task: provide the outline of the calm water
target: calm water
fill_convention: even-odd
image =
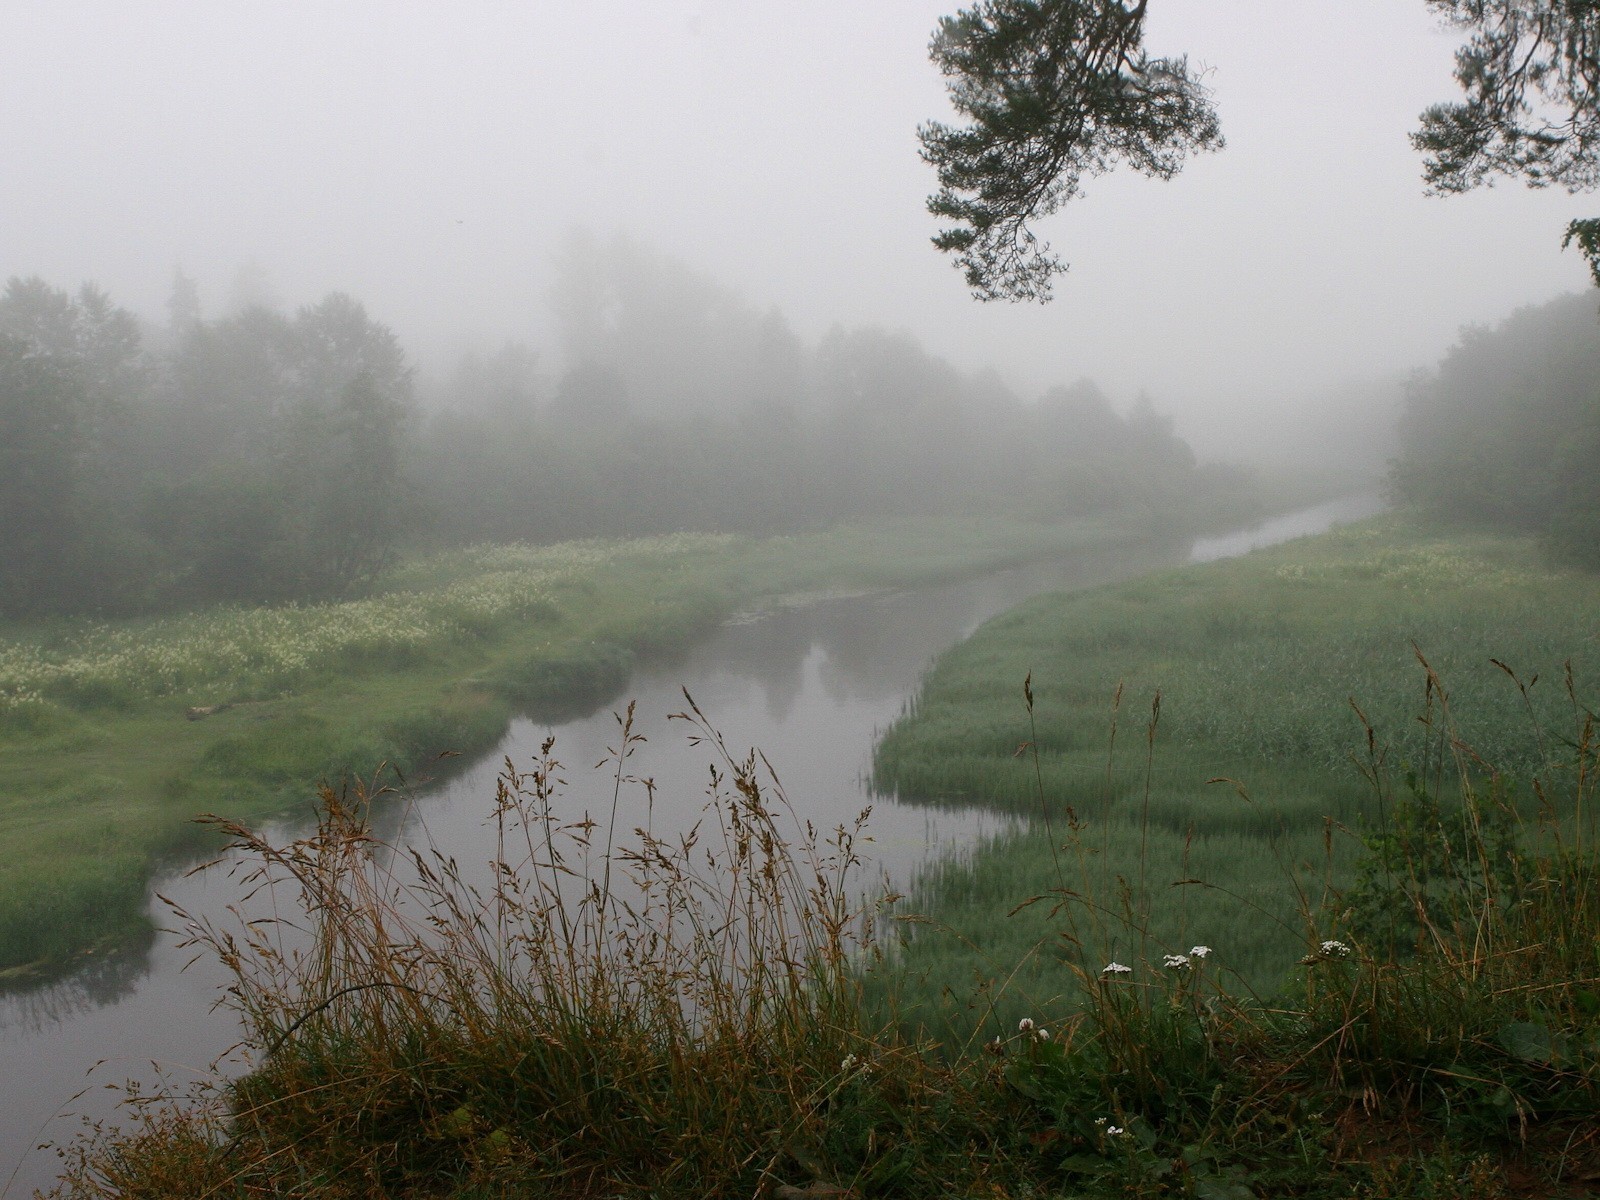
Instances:
[[[981,837],[1001,820],[976,809],[929,809],[866,796],[864,782],[876,733],[895,719],[932,658],[988,618],[1045,589],[1088,587],[1186,560],[1209,561],[1369,515],[1382,507],[1375,499],[1351,498],[1311,508],[1237,534],[1132,554],[1094,554],[917,591],[826,600],[735,619],[680,659],[638,671],[627,692],[636,705],[636,730],[649,740],[629,763],[630,773],[654,778],[653,830],[686,829],[699,817],[711,754],[688,743],[685,726],[668,715],[684,710],[684,686],[737,755],[759,746],[800,814],[822,829],[849,822],[871,803],[868,879],[884,875],[902,880],[931,853]],[[70,979],[31,993],[0,997],[0,1196],[25,1196],[56,1178],[56,1157],[37,1143],[70,1138],[83,1118],[111,1115],[123,1080],[195,1080],[237,1070],[242,1060],[227,1054],[239,1033],[230,1013],[213,1007],[225,978],[209,961],[189,962],[173,935],[162,933],[142,952],[110,956]],[[610,778],[589,769],[618,744],[615,706],[555,727],[516,719],[499,747],[439,787],[397,799],[383,815],[384,834],[434,845],[465,863],[485,862],[493,853],[493,829],[486,823],[504,759],[526,767],[552,733],[569,782],[564,803],[573,816],[610,811]],[[152,888],[192,912],[221,913],[237,896],[225,872],[163,877]],[[644,789],[625,789],[618,824],[624,830],[646,823]],[[279,839],[295,836],[302,828],[284,821],[272,831]]]

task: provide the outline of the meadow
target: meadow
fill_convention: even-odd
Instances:
[[[772,540],[689,534],[540,546],[476,545],[409,559],[365,595],[323,604],[215,608],[145,621],[62,620],[0,626],[0,971],[25,974],[146,933],[146,887],[155,869],[216,844],[192,819],[210,811],[249,821],[309,805],[318,781],[400,776],[416,784],[449,771],[452,755],[492,747],[515,711],[554,721],[582,713],[620,694],[639,656],[672,654],[736,609],[770,603],[796,591],[900,586],[1148,536],[1147,531],[1093,522],[1052,526],[995,520],[898,522]]]
[[[191,941],[226,964],[257,1069],[199,1092],[139,1097],[126,1130],[95,1129],[67,1150],[59,1197],[657,1196],[803,1200],[980,1195],[996,1199],[1497,1200],[1594,1196],[1600,1173],[1600,865],[1593,822],[1600,738],[1585,692],[1600,579],[1545,571],[1527,544],[1440,536],[1391,519],[1222,564],[1027,603],[942,657],[909,716],[883,743],[923,746],[923,779],[988,781],[986,797],[1030,817],[1024,830],[928,870],[910,897],[867,893],[853,873],[861,826],[816,831],[797,814],[757,751],[732,755],[699,711],[683,716],[715,762],[704,834],[612,843],[559,816],[563,771],[551,755],[502,777],[490,814],[499,835],[495,884],[472,888],[448,857],[374,842],[371,796],[324,789],[316,829],[285,845],[225,822],[251,884],[276,888],[277,917],[243,926],[195,913]],[[1403,638],[1409,612],[1464,618],[1498,596],[1503,625],[1483,634],[1556,666],[1549,677],[1472,670],[1478,647],[1451,643],[1457,687],[1405,642],[1392,680],[1348,652],[1363,617],[1386,613]],[[1252,606],[1271,605],[1273,634],[1300,646],[1283,668],[1252,720],[1283,735],[1259,753],[1186,711],[1213,645],[1238,662]],[[1142,605],[1142,641],[1093,713],[1097,736],[1061,728],[1065,686],[1039,664],[1095,666],[1096,636]],[[940,775],[919,721],[955,722],[961,706],[992,721],[987,748]],[[1295,692],[1361,684],[1372,698],[1296,724]],[[627,728],[605,771],[618,782],[640,769]],[[1468,720],[1508,756],[1504,767],[1465,741]],[[1011,680],[972,665],[1034,663]],[[1232,762],[1233,778],[1209,776],[1208,753]]]
[[[1600,686],[1600,577],[1547,566],[1532,540],[1446,532],[1388,516],[1231,560],[1184,568],[1085,593],[1039,596],[992,621],[938,660],[902,719],[880,741],[874,784],[908,802],[975,800],[1028,817],[1026,825],[957,859],[933,864],[912,889],[896,953],[907,974],[897,1000],[900,1018],[951,1044],[969,1046],[1002,1033],[1018,1004],[1037,1014],[1069,1012],[1081,999],[1074,972],[1113,962],[1147,964],[1208,944],[1208,970],[1235,994],[1271,999],[1311,946],[1352,936],[1349,892],[1368,839],[1419,803],[1456,805],[1469,785],[1493,791],[1502,821],[1523,830],[1572,811],[1574,753]]]
[[[684,716],[717,760],[706,836],[602,846],[557,816],[562,774],[549,749],[528,771],[503,775],[493,810],[502,867],[492,888],[469,888],[449,859],[374,846],[369,795],[323,789],[317,830],[285,846],[224,821],[249,878],[285,900],[275,921],[239,927],[196,915],[191,941],[228,965],[258,1070],[201,1092],[141,1099],[126,1130],[95,1130],[68,1150],[60,1197],[494,1195],[825,1198],[948,1195],[1081,1198],[1528,1200],[1600,1193],[1600,885],[1593,816],[1600,744],[1589,700],[1600,578],[1547,569],[1527,542],[1444,534],[1387,518],[1239,559],[1026,603],[942,657],[879,755],[879,778],[939,780],[938,797],[976,794],[1025,818],[1013,833],[928,869],[909,896],[871,896],[852,876],[861,828],[811,830],[757,755],[731,756],[697,709]],[[633,747],[627,730],[608,772],[624,783]],[[1194,705],[1232,705],[1237,723]],[[973,725],[976,751],[948,731]]]

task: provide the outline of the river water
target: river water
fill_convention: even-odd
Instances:
[[[1309,508],[1249,530],[1184,546],[1093,554],[996,573],[960,583],[900,592],[815,600],[733,619],[677,660],[642,667],[629,684],[637,731],[647,739],[627,765],[630,773],[656,782],[650,822],[656,832],[689,828],[700,815],[711,755],[668,715],[685,710],[685,687],[736,755],[758,746],[772,765],[799,814],[822,830],[849,823],[870,803],[866,876],[904,880],[929,856],[984,836],[1006,820],[974,808],[929,808],[867,795],[865,780],[876,735],[898,716],[932,659],[988,619],[1040,591],[1093,586],[1186,561],[1210,561],[1370,515],[1382,507],[1373,497],[1353,497]],[[67,979],[34,991],[0,997],[0,1196],[26,1196],[56,1179],[57,1157],[39,1144],[69,1139],[87,1119],[113,1117],[123,1081],[189,1083],[240,1070],[237,1023],[215,1004],[226,979],[220,968],[179,948],[176,935],[160,932],[144,950],[107,956]],[[555,727],[514,719],[501,745],[438,786],[397,798],[381,816],[385,836],[434,846],[464,863],[488,861],[494,851],[490,814],[504,760],[526,768],[551,734],[569,781],[564,803],[573,815],[610,811],[611,777],[589,769],[619,743],[615,705]],[[198,875],[175,872],[154,881],[151,904],[158,924],[168,919],[153,895],[159,891],[192,913],[220,913],[236,899],[237,884],[220,870]],[[617,825],[625,830],[645,823],[643,787],[625,788]],[[278,841],[297,836],[305,827],[286,820],[269,831]]]

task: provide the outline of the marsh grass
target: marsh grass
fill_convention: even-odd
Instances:
[[[597,709],[621,695],[635,663],[677,654],[730,613],[795,592],[885,587],[944,579],[1050,555],[1134,544],[1146,531],[1096,522],[1047,525],[995,520],[901,522],[761,540],[694,534],[542,546],[473,546],[410,559],[364,595],[339,603],[263,608],[224,607],[155,620],[0,623],[0,979],[0,985],[62,968],[79,952],[134,942],[149,935],[143,886],[157,869],[210,846],[188,822],[199,810],[223,810],[252,821],[301,805],[317,781],[367,775],[386,761],[413,782],[440,773],[440,751],[471,753],[492,747],[516,712],[554,722]],[[213,715],[186,721],[197,706]]]
[[[226,924],[179,914],[198,950],[218,956],[234,977],[226,1000],[241,1014],[256,1066],[204,1106],[155,1105],[134,1131],[81,1143],[60,1195],[502,1195],[521,1189],[556,1195],[748,1195],[784,1182],[888,1190],[915,1180],[970,1178],[986,1169],[967,1160],[954,1078],[920,1071],[916,1056],[863,1025],[856,970],[871,946],[852,875],[859,824],[822,836],[797,820],[759,756],[733,757],[692,703],[681,717],[713,758],[705,816],[694,830],[659,836],[646,827],[614,838],[609,814],[561,816],[562,769],[549,742],[528,771],[506,766],[493,810],[499,842],[486,885],[438,853],[378,844],[367,821],[373,794],[324,790],[321,824],[310,837],[277,847],[239,824],[219,822],[244,863],[240,882],[256,899]],[[639,740],[623,715],[609,768],[615,790],[652,786],[630,774]]]
[[[886,939],[847,880],[858,828],[821,839],[795,822],[759,755],[731,756],[692,704],[683,716],[715,762],[703,835],[617,839],[608,815],[561,817],[553,746],[527,773],[508,768],[494,808],[501,844],[488,885],[439,855],[378,845],[361,797],[327,793],[317,834],[285,848],[226,827],[255,865],[252,886],[277,885],[277,919],[193,927],[197,945],[230,965],[256,1068],[202,1105],[151,1096],[131,1132],[94,1134],[74,1148],[61,1196],[779,1196],[883,1196],[1310,1198],[1542,1197],[1592,1195],[1600,1174],[1600,907],[1594,799],[1600,741],[1575,662],[1546,693],[1513,668],[1490,667],[1517,728],[1494,728],[1488,751],[1468,739],[1446,671],[1408,645],[1403,716],[1338,701],[1348,755],[1337,783],[1317,784],[1322,767],[1290,761],[1247,780],[1163,766],[1167,754],[1192,755],[1167,693],[1116,695],[1079,795],[1051,793],[1052,735],[1036,678],[1026,678],[1005,756],[1032,784],[1033,830],[980,849],[971,864],[944,863],[897,907]],[[626,714],[609,767],[614,788],[644,787]],[[1351,821],[1313,814],[1330,787],[1350,797]]]
[[[1596,886],[1594,716],[1577,683],[1597,670],[1591,623],[1600,593],[1592,576],[1548,572],[1506,539],[1436,541],[1392,519],[1227,563],[1077,596],[1042,597],[995,621],[936,663],[914,705],[880,746],[877,777],[900,795],[982,799],[1028,817],[1028,824],[929,868],[910,890],[891,952],[900,974],[868,988],[871,1003],[952,1056],[1009,1047],[1022,1014],[1058,1035],[1009,1068],[1068,1145],[1110,1147],[1085,1113],[1123,1129],[1124,1166],[1110,1168],[1099,1151],[1075,1160],[1088,1194],[1544,1195],[1582,1194],[1599,1179],[1593,1113],[1600,1095],[1600,890]],[[1086,678],[1112,699],[1092,719],[1082,691]],[[1437,635],[1438,661],[1404,636],[1420,628]],[[1144,692],[1104,672],[1117,655]],[[1008,715],[997,699],[1012,666]],[[1306,589],[1290,606],[1277,586]]]
[[[170,1094],[138,1096],[130,1131],[97,1130],[72,1149],[60,1196],[797,1196],[1041,1196],[1406,1198],[1580,1195],[1600,1174],[1600,909],[1593,806],[1600,738],[1574,687],[1549,770],[1525,782],[1541,800],[1533,817],[1506,801],[1506,777],[1458,738],[1443,681],[1423,662],[1431,755],[1397,779],[1374,729],[1365,759],[1383,820],[1358,834],[1326,825],[1329,853],[1343,839],[1387,927],[1357,934],[1360,889],[1340,889],[1328,860],[1253,901],[1206,882],[1194,838],[1172,858],[1147,820],[1101,829],[1093,815],[1052,814],[1043,854],[1053,886],[1026,896],[991,885],[965,902],[1031,923],[1039,942],[1019,961],[1003,946],[976,946],[987,976],[964,990],[983,1018],[958,1042],[929,1040],[905,946],[877,941],[878,912],[850,881],[861,824],[820,837],[796,818],[760,756],[733,756],[692,702],[680,717],[713,762],[703,821],[690,833],[614,835],[614,812],[562,816],[563,771],[550,744],[525,772],[506,764],[492,814],[499,840],[486,883],[440,853],[380,844],[367,819],[373,795],[325,791],[317,832],[285,847],[229,823],[253,906],[225,924],[187,918],[193,944],[228,965],[254,1068],[201,1103]],[[1256,926],[1282,925],[1283,987],[1251,990],[1237,962]],[[605,765],[614,795],[654,786],[640,776],[630,712]],[[1176,911],[1151,902],[1175,874],[1196,889]],[[1048,961],[1049,996],[1023,978],[1027,957]],[[1156,706],[1131,734],[1158,757]],[[912,949],[951,935],[921,924]]]

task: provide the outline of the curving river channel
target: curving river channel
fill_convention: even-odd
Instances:
[[[929,808],[866,795],[865,779],[876,735],[899,714],[932,658],[992,616],[1043,590],[1090,587],[1177,563],[1225,557],[1374,514],[1382,504],[1372,497],[1350,497],[1293,513],[1239,533],[1182,546],[1086,555],[920,590],[813,600],[733,619],[678,660],[641,669],[630,683],[638,732],[648,739],[628,765],[630,773],[655,779],[654,829],[689,828],[700,813],[710,758],[668,714],[683,711],[685,686],[737,755],[758,746],[774,767],[798,813],[823,830],[852,820],[871,803],[867,871],[904,881],[928,856],[983,836],[1005,820],[977,808]],[[28,1195],[57,1178],[58,1157],[40,1143],[68,1140],[87,1121],[113,1116],[124,1080],[187,1082],[241,1069],[242,1060],[227,1055],[239,1032],[231,1014],[214,1006],[225,977],[209,959],[192,963],[174,935],[161,933],[144,950],[109,956],[70,978],[31,992],[0,996],[0,1197]],[[516,719],[500,745],[443,784],[397,801],[383,813],[384,834],[414,844],[425,840],[464,863],[485,861],[493,855],[492,811],[496,780],[506,758],[526,767],[551,733],[570,784],[563,795],[573,814],[610,808],[610,777],[589,770],[619,741],[612,705],[587,717],[554,727]],[[175,872],[156,881],[151,889],[194,913],[219,913],[234,900],[238,885],[220,870],[196,876]],[[643,788],[624,792],[621,828],[643,823]],[[303,828],[287,821],[270,832],[279,841],[299,834]]]

